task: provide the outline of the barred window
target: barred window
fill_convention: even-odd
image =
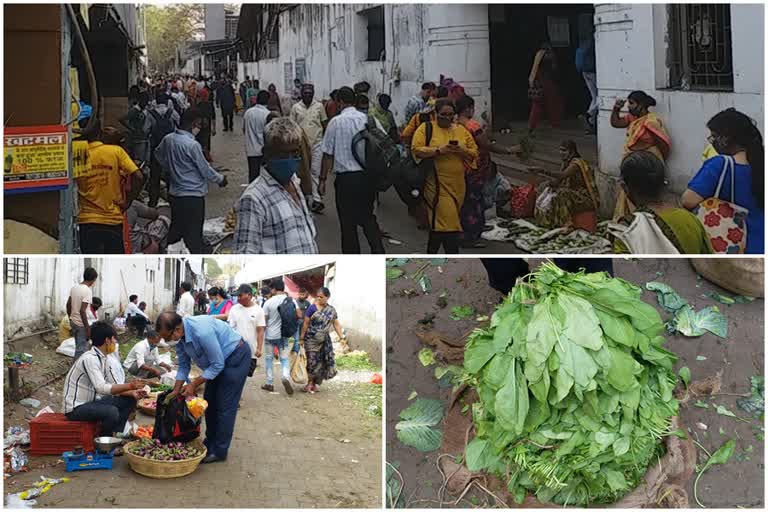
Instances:
[[[670,53],[669,57],[670,69],[671,87],[686,90],[733,91],[733,76],[730,4],[668,4]]]
[[[28,284],[29,280],[29,258],[4,258],[4,284]]]

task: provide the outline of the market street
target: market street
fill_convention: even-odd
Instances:
[[[354,372],[343,372],[323,386],[321,392],[313,395],[298,392],[288,398],[280,386],[280,393],[268,393],[258,388],[264,383],[264,368],[260,366],[255,376],[247,381],[228,460],[224,463],[201,465],[189,476],[177,479],[161,480],[147,478],[131,471],[126,456],[114,459],[114,469],[66,473],[55,457],[33,457],[30,462],[30,472],[18,474],[5,481],[5,495],[28,489],[41,476],[52,478],[68,477],[71,481],[54,487],[36,500],[41,507],[75,508],[90,507],[148,508],[379,508],[381,501],[381,417],[370,413],[362,402],[378,393],[380,403],[380,385],[346,382],[355,379]],[[24,409],[17,404],[6,404],[6,427],[19,423],[8,418],[9,409]],[[140,414],[138,423],[149,424],[154,419]],[[45,389],[56,387],[58,397],[63,379]],[[45,401],[47,393],[42,389],[35,397]]]
[[[225,216],[234,205],[245,188],[248,172],[245,151],[245,139],[242,128],[243,117],[237,114],[234,119],[234,132],[222,132],[220,120],[216,136],[212,137],[211,152],[214,167],[231,171],[223,173],[230,182],[226,188],[211,187],[206,202],[206,220]],[[426,252],[427,233],[418,229],[415,222],[408,215],[405,207],[393,189],[379,196],[381,203],[375,212],[382,229],[401,245],[385,240],[385,252],[392,254],[417,254]],[[320,253],[339,253],[341,249],[341,238],[333,186],[330,182],[327,189],[326,202],[327,206],[322,213],[313,215],[318,234],[316,239]],[[520,251],[514,244],[503,242],[488,242],[487,249],[462,249],[462,253],[519,253]],[[223,243],[219,252],[224,253],[231,252],[232,237],[228,237]],[[369,253],[369,248],[360,231],[362,253]],[[512,180],[516,176],[511,169],[501,169],[509,174]]]

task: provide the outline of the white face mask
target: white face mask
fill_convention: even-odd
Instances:
[[[167,105],[158,105],[156,108],[157,113],[161,116],[165,115],[165,112],[166,114],[168,108]]]
[[[191,133],[195,136],[197,136],[199,134],[200,130],[200,128],[198,127],[193,127],[191,131]]]

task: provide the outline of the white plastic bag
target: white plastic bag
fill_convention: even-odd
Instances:
[[[538,196],[535,203],[535,210],[538,212],[546,212],[552,208],[554,200],[556,197],[557,193],[552,187],[546,186]]]
[[[178,242],[173,244],[168,245],[166,252],[168,254],[190,254],[190,252],[182,239]]]
[[[65,356],[74,358],[76,348],[75,339],[73,337],[63,340],[57,349],[56,352]]]
[[[162,354],[158,357],[157,364],[164,363],[170,366],[174,363],[172,363],[172,358],[170,353],[166,353]]]
[[[168,372],[161,375],[160,380],[161,384],[169,385],[171,386],[175,385],[176,377],[176,371],[174,370],[175,371]]]

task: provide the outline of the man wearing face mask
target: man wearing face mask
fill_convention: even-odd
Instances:
[[[368,241],[372,254],[384,254],[384,249],[379,230],[373,214],[375,191],[352,152],[352,141],[354,136],[366,128],[368,115],[356,109],[355,93],[348,87],[343,87],[337,91],[341,112],[329,122],[323,141],[323,157],[319,187],[320,196],[324,196],[327,178],[332,169],[335,174],[335,197],[341,232],[342,252],[346,254],[361,254],[357,228],[361,226]]]
[[[168,240],[169,245],[183,239],[191,254],[203,254],[203,225],[205,218],[205,197],[208,192],[208,182],[213,182],[224,188],[227,184],[227,179],[212,168],[205,158],[202,148],[194,137],[199,133],[202,123],[202,115],[195,107],[184,112],[179,129],[164,138],[155,153],[158,162],[168,171],[169,181],[169,196],[172,214]]]
[[[301,127],[288,118],[278,118],[266,125],[264,135],[264,168],[266,172],[262,172],[246,189],[236,205],[237,221],[234,236],[234,251],[240,254],[316,254],[318,250],[315,240],[316,230],[304,196],[302,192],[297,174],[302,164],[301,147],[304,134]]]
[[[209,403],[205,413],[206,429],[206,438],[204,442],[208,450],[208,454],[202,463],[218,462],[226,460],[233,435],[239,401],[251,366],[251,347],[241,336],[225,322],[206,315],[184,318],[173,312],[164,312],[158,318],[156,324],[158,334],[171,346],[175,346],[178,359],[175,387],[169,396],[195,397],[200,386],[205,384],[204,399]],[[201,376],[186,384],[193,361],[204,372]]]
[[[147,382],[138,380],[123,384],[118,383],[119,379],[110,367],[108,356],[116,351],[117,345],[116,338],[117,334],[112,326],[102,320],[91,324],[91,335],[93,347],[77,360],[66,376],[64,386],[63,409],[67,418],[72,421],[92,421],[101,423],[101,436],[112,436],[116,433],[123,433],[128,416],[134,411],[138,400],[146,396],[143,389]]]

